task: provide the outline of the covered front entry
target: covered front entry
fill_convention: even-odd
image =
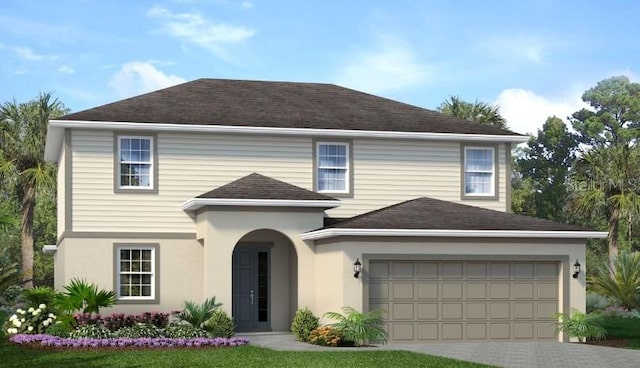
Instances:
[[[560,263],[551,261],[432,261],[372,260],[369,264],[369,309],[383,309],[388,311],[386,323],[391,341],[400,342],[511,340],[526,341],[556,341],[554,313],[559,311],[559,285]]]
[[[270,248],[273,244],[251,243],[240,243],[235,248],[232,258],[232,303],[233,315],[239,331],[267,331],[271,329],[270,317]]]

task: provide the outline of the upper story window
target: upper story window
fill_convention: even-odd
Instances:
[[[495,196],[495,178],[496,174],[495,161],[495,149],[492,147],[464,147],[463,175],[464,179],[463,195],[469,197],[484,197]]]
[[[321,142],[317,142],[316,147],[316,187],[318,192],[335,193],[349,193],[350,189],[350,185],[349,180],[350,176],[349,167],[350,163],[349,152],[349,143]]]
[[[156,250],[154,246],[119,245],[116,247],[117,261],[116,279],[117,281],[117,295],[120,300],[154,300],[156,297],[155,293],[156,287]]]
[[[154,169],[153,165],[154,159],[153,138],[140,136],[118,136],[118,167],[117,188],[122,189],[153,189],[154,185]]]

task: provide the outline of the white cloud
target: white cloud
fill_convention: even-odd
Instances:
[[[423,83],[430,74],[427,66],[417,61],[413,49],[403,41],[388,37],[380,37],[380,45],[377,49],[358,53],[340,70],[336,79],[338,84],[372,93],[379,93],[402,89]]]
[[[249,9],[253,8],[254,4],[250,1],[242,1],[240,5],[241,5],[241,7],[245,9]]]
[[[212,21],[195,12],[191,13],[173,13],[162,7],[154,7],[148,11],[148,16],[162,20],[164,22],[162,32],[183,40],[209,49],[217,53],[224,53],[225,49],[224,46],[241,42],[251,37],[255,34],[254,30],[249,28],[234,26]]]
[[[58,68],[58,72],[65,74],[74,74],[75,72],[75,70],[67,65],[63,65]]]
[[[503,90],[499,95],[495,103],[500,106],[500,110],[501,114],[507,121],[511,130],[520,133],[536,133],[538,129],[542,127],[547,118],[554,115],[562,119],[566,122],[568,116],[582,108],[587,106],[581,99],[581,93],[575,93],[563,98],[553,100],[543,96],[538,95],[532,91],[523,89],[514,88]]]
[[[152,64],[148,62],[134,61],[124,64],[120,70],[114,74],[109,82],[109,86],[113,89],[122,97],[128,97],[172,86],[185,82],[185,79],[174,75],[168,75],[159,70]]]
[[[35,52],[29,47],[14,47],[14,51],[16,55],[25,60],[30,61],[38,61],[53,60],[57,59],[57,55],[49,55],[39,54]]]

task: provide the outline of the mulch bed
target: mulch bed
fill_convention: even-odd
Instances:
[[[597,341],[587,341],[586,344],[593,345],[612,347],[621,348],[626,348],[630,345],[627,339],[610,338],[608,339]]]

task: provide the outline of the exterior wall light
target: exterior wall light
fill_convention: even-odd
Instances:
[[[577,278],[581,271],[581,266],[577,259],[573,266],[573,278]]]
[[[354,277],[357,278],[358,278],[362,270],[362,265],[359,260],[359,258],[358,257],[356,261],[354,264]]]

